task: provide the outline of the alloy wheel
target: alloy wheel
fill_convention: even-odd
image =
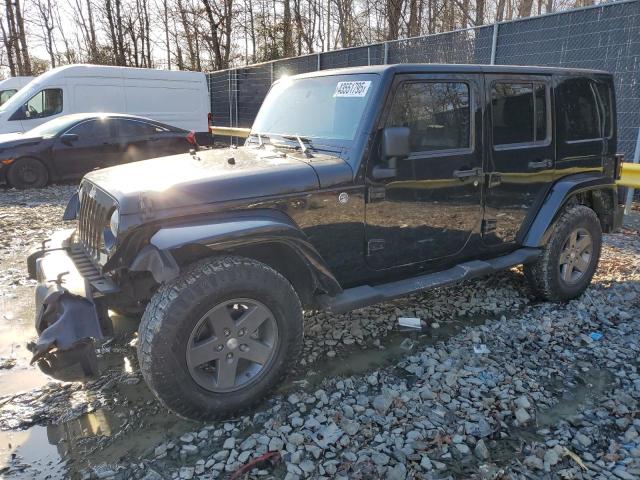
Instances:
[[[593,240],[590,233],[584,228],[580,227],[572,231],[566,240],[562,247],[559,259],[559,265],[560,277],[563,282],[567,284],[574,284],[580,281],[589,269],[593,255]]]
[[[189,371],[194,381],[207,390],[218,393],[234,391],[254,382],[265,372],[275,356],[278,339],[278,327],[272,312],[262,303],[252,299],[238,298],[219,303],[209,310],[196,324],[189,338],[186,353],[186,360]]]

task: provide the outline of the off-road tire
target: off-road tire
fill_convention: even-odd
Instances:
[[[542,300],[555,301],[567,301],[580,296],[586,289],[590,283],[598,265],[602,242],[602,228],[596,213],[588,207],[583,205],[574,205],[566,209],[560,216],[554,226],[549,241],[536,261],[524,266],[525,276],[534,294]],[[579,228],[585,230],[590,234],[592,242],[592,252],[588,267],[579,280],[572,284],[566,283],[562,278],[559,266],[562,249],[572,232]]]
[[[17,189],[40,188],[46,186],[49,180],[49,173],[45,165],[39,159],[27,157],[29,158],[22,158],[16,161],[11,165],[7,174],[7,180],[9,185]]]
[[[151,390],[163,405],[183,417],[202,420],[224,417],[251,407],[265,397],[282,379],[298,358],[303,336],[302,308],[298,296],[289,281],[269,266],[257,261],[243,257],[228,256],[205,259],[189,266],[178,278],[160,287],[146,308],[139,328],[138,357],[141,371]],[[215,305],[234,298],[248,298],[257,300],[268,307],[272,312],[278,328],[278,339],[270,366],[266,366],[255,383],[231,392],[217,393],[201,387],[190,374],[186,358],[186,351],[191,333],[204,314]]]

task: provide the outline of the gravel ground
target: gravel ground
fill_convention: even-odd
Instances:
[[[275,450],[280,456],[251,470],[248,478],[483,478],[640,479],[640,381],[638,355],[640,348],[640,241],[636,225],[619,234],[607,235],[600,267],[592,286],[582,298],[565,304],[539,303],[529,296],[519,270],[418,295],[343,315],[311,314],[305,315],[305,348],[287,383],[256,410],[226,421],[203,424],[179,420],[154,402],[139,375],[135,358],[135,319],[122,320],[117,338],[102,347],[101,364],[106,375],[93,383],[46,383],[23,389],[20,379],[29,375],[28,355],[19,348],[1,348],[0,379],[13,372],[17,387],[0,397],[0,428],[5,435],[17,435],[21,428],[35,436],[40,428],[46,428],[47,441],[57,452],[43,460],[25,446],[1,444],[7,437],[0,436],[0,450],[8,453],[0,467],[0,478],[135,478],[156,479],[225,478],[256,457]],[[0,318],[6,324],[31,325],[32,282],[25,279],[24,255],[53,230],[61,227],[60,215],[73,187],[60,185],[37,192],[0,191],[0,227],[5,234],[0,241],[0,302],[11,313]],[[428,325],[420,332],[402,332],[397,327],[398,316],[419,316]]]

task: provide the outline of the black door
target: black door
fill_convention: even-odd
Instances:
[[[377,147],[369,162],[367,176],[368,190],[366,221],[367,260],[373,268],[379,269],[428,261],[454,255],[462,251],[470,236],[481,220],[480,181],[482,170],[481,103],[482,75],[402,75],[395,79],[389,102],[383,114],[378,137],[384,127],[404,126],[410,129],[410,156],[406,158],[383,160]]]
[[[116,119],[118,141],[122,152],[118,163],[124,163],[152,158],[159,155],[161,148],[161,140],[155,136],[157,132],[154,125],[144,121],[135,119]]]
[[[78,135],[76,139],[72,141],[58,139],[52,149],[53,161],[61,176],[70,178],[80,176],[96,168],[110,166],[119,155],[119,148],[115,140],[112,121],[108,118],[99,118],[85,121],[73,127],[65,133]]]
[[[552,96],[551,77],[543,76],[503,75],[486,75],[487,96],[490,103],[490,116],[491,124],[487,134],[490,145],[490,156],[487,171],[485,213],[483,224],[483,237],[486,244],[502,246],[516,241],[519,232],[525,230],[530,218],[544,199],[554,179],[555,157],[555,147],[552,134]]]

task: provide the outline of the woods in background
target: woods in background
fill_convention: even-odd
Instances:
[[[448,31],[593,4],[593,0],[0,0],[0,68],[12,75],[36,75],[50,68],[71,63],[79,63],[210,71],[251,63],[384,41]]]

